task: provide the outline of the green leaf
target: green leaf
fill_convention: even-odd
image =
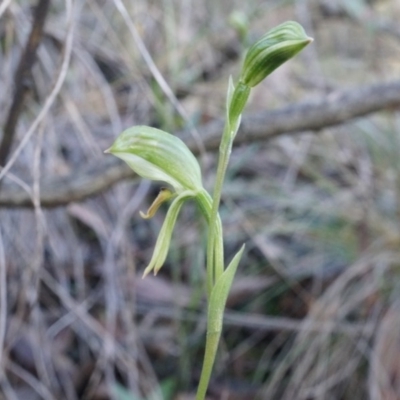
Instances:
[[[208,311],[208,319],[209,323],[208,330],[208,334],[222,331],[222,325],[223,315],[227,299],[235,274],[244,250],[245,246],[244,244],[234,257],[226,269],[215,284],[212,290],[209,302]]]
[[[214,362],[218,347],[219,340],[221,335],[224,310],[228,295],[240,260],[244,250],[244,245],[234,257],[229,265],[226,269],[220,276],[212,289],[209,301],[207,321],[207,334],[205,354],[200,380],[196,396],[196,400],[203,400],[205,397]]]

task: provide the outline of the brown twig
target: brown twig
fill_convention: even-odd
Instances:
[[[345,123],[357,118],[382,110],[392,109],[400,106],[400,80],[387,83],[367,86],[356,89],[337,91],[325,97],[295,104],[277,110],[248,114],[243,117],[242,126],[235,140],[235,146],[256,141],[265,141],[283,134],[294,134],[311,131],[316,132],[324,128]],[[64,177],[53,177],[42,182],[40,201],[42,207],[54,207],[81,200],[105,190],[121,180],[133,177],[134,173],[124,164],[115,159],[110,157],[100,164],[92,165],[82,168]],[[9,185],[0,195],[0,207],[33,207],[32,198],[20,187]],[[199,128],[199,132],[208,151],[214,151],[218,149],[223,120],[218,120]],[[188,132],[182,132],[180,136],[186,136],[189,147],[195,152],[197,151],[196,143],[189,137]]]
[[[13,99],[9,111],[3,130],[3,136],[0,145],[0,165],[4,166],[10,151],[14,136],[16,127],[24,102],[24,100],[29,88],[30,73],[35,61],[37,49],[41,40],[43,34],[44,24],[49,10],[50,0],[40,0],[34,10],[32,28],[25,47],[20,59],[18,67],[15,74],[14,81],[15,86]]]

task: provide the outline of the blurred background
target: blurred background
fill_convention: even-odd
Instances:
[[[247,246],[228,300],[223,337],[209,390],[209,399],[400,400],[400,114],[400,53],[400,0],[272,0],[268,1],[186,0],[139,1],[107,0],[2,0],[0,7],[0,297],[0,398],[15,400],[64,399],[193,400],[202,364],[206,324],[204,289],[206,228],[194,204],[186,204],[179,217],[168,259],[158,276],[140,277],[151,256],[167,207],[162,208],[151,221],[140,219],[139,210],[145,211],[159,191],[159,185],[138,179],[123,163],[103,152],[123,129],[136,124],[147,124],[177,134],[185,140],[201,161],[205,186],[212,190],[228,77],[237,78],[245,48],[274,26],[290,18],[301,23],[315,40],[305,51],[276,71],[253,91],[232,156],[221,205],[228,260],[244,242]]]

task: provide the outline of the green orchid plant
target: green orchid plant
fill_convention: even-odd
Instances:
[[[207,288],[208,304],[206,345],[203,366],[195,400],[201,400],[205,398],[222,330],[224,309],[232,282],[244,250],[244,244],[225,269],[222,223],[218,212],[224,179],[234,139],[239,129],[242,112],[248,100],[251,90],[282,64],[297,54],[312,41],[298,23],[290,21],[278,26],[268,32],[248,50],[241,70],[240,79],[235,87],[231,77],[228,84],[226,104],[226,120],[220,144],[218,165],[214,190],[212,197],[203,186],[200,167],[195,157],[184,143],[177,137],[161,130],[145,126],[135,126],[124,131],[107,151],[123,160],[139,175],[144,178],[162,182],[168,186],[162,189],[146,214],[141,213],[142,218],[151,218],[165,201],[172,201],[157,240],[152,258],[144,272],[144,276],[153,271],[155,275],[165,262],[170,244],[173,230],[180,210],[185,201],[192,199],[197,203],[208,226],[207,253]]]

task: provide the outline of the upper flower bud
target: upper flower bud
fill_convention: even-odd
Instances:
[[[246,85],[250,87],[254,87],[281,65],[301,51],[306,46],[314,40],[307,36],[302,26],[296,22],[288,21],[274,28],[268,32],[257,42],[249,49],[246,55],[243,66],[240,80]]]
[[[125,161],[137,174],[144,178],[157,181],[162,181],[172,186],[178,194],[188,190],[202,190],[201,172],[200,167],[195,157],[185,144],[177,137],[158,129],[145,126],[136,126],[126,130],[117,138],[112,146],[106,152],[111,153]]]

